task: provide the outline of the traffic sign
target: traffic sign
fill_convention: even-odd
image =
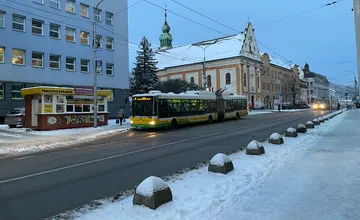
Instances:
[[[102,60],[96,60],[96,71],[97,73],[101,73],[102,71]]]

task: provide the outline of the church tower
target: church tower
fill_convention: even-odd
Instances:
[[[167,11],[165,8],[165,21],[163,26],[162,27],[162,33],[159,38],[160,42],[160,50],[172,49],[172,42],[173,38],[171,34],[170,33],[171,28],[170,27],[167,22]]]

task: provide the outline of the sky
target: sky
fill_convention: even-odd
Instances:
[[[167,6],[168,12],[168,20],[173,38],[173,47],[197,42],[203,40],[236,33],[233,29],[243,31],[247,22],[251,22],[255,29],[255,35],[260,51],[268,53],[287,62],[295,63],[302,67],[307,63],[312,71],[322,74],[328,77],[330,81],[343,85],[353,85],[354,77],[357,70],[357,64],[354,22],[354,15],[352,10],[353,0],[343,0],[331,6],[321,8],[271,24],[269,23],[322,6],[333,1],[317,0],[274,0],[270,1],[258,0],[247,1],[243,0],[225,0],[221,1],[209,0],[176,0],[176,1],[229,27],[225,27],[175,3],[171,0],[147,0],[161,7]],[[130,70],[134,65],[137,45],[144,35],[150,42],[154,48],[159,46],[159,37],[164,20],[164,10],[149,3],[144,0],[128,0],[129,26],[129,42]],[[189,22],[186,18],[193,20]]]

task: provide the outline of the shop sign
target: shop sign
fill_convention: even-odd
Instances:
[[[53,104],[44,104],[44,113],[53,113]]]
[[[94,93],[94,89],[91,87],[74,87],[75,94],[80,95],[88,94],[92,94]]]

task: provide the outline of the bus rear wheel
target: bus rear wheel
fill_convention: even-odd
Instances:
[[[172,119],[171,123],[171,127],[172,129],[176,129],[177,127],[177,120],[176,119]]]
[[[236,120],[239,120],[240,119],[240,115],[238,111],[236,114]]]

